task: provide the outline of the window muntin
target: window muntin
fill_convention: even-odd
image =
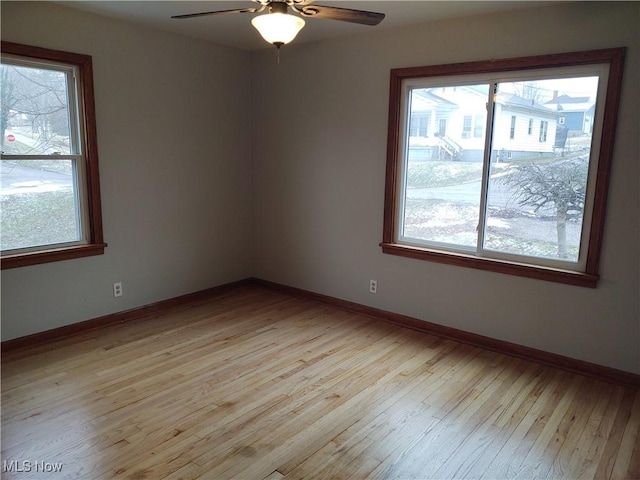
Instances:
[[[89,56],[51,50],[6,42],[2,42],[2,64],[0,70],[2,89],[2,127],[0,172],[2,177],[0,192],[2,231],[0,242],[3,269],[99,254],[103,252],[96,141],[91,61]]]
[[[463,64],[392,70],[389,142],[385,206],[385,225],[382,246],[384,252],[411,257],[593,287],[597,280],[597,264],[603,229],[603,219],[621,77],[624,49],[606,50]],[[485,97],[488,118],[479,195],[477,186],[444,187],[438,184],[431,190],[415,184],[416,170],[424,178],[435,177],[427,171],[437,164],[413,166],[408,141],[403,138],[403,124],[413,89],[435,93],[456,90],[485,81],[494,94]],[[558,175],[565,175],[559,165],[569,166],[565,170],[578,173],[577,179],[569,179],[571,197],[561,209],[548,200],[539,206],[531,198],[509,191],[511,206],[517,206],[515,216],[521,217],[525,208],[547,217],[555,212],[545,236],[570,234],[567,241],[555,241],[541,249],[536,228],[520,228],[522,235],[514,240],[505,233],[510,221],[504,207],[497,209],[498,190],[504,190],[504,178],[514,177],[515,170],[503,170],[523,163],[524,142],[538,144],[533,164],[559,164],[557,168],[541,167],[545,178],[553,180]],[[573,141],[574,152],[567,150],[567,133],[559,122],[560,116],[566,116],[566,104],[579,101],[578,90],[567,96],[554,92],[563,102],[552,104],[553,90],[546,92],[544,98],[536,98],[536,91],[558,85],[561,79],[570,79],[576,85],[591,76],[597,97],[592,108],[582,106],[585,115],[582,127],[572,134],[585,137],[579,142]],[[465,163],[451,157],[447,174],[439,176],[453,182],[453,171]],[[428,199],[432,204],[448,205],[447,209],[415,207],[419,201],[426,205]],[[457,114],[464,117],[468,102],[452,102],[461,105]],[[443,116],[438,121],[455,123],[455,118]],[[512,144],[500,146],[499,134]],[[507,111],[506,102],[512,111],[506,118],[501,108]],[[561,222],[558,211],[564,212],[567,222]],[[473,201],[460,202],[466,197],[473,197]],[[502,97],[512,93],[508,103]],[[512,126],[511,115],[516,117],[516,124]],[[467,152],[463,151],[458,155],[464,159]]]

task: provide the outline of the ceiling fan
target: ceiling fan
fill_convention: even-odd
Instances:
[[[173,19],[184,19],[211,15],[241,13],[259,13],[268,10],[266,14],[257,16],[252,19],[252,24],[266,41],[274,45],[279,49],[283,45],[292,41],[305,24],[303,17],[312,18],[312,17],[330,19],[372,26],[379,24],[384,18],[386,14],[360,10],[311,4],[314,0],[250,0],[260,5],[258,7],[204,12],[172,16]],[[289,8],[300,16],[288,14]]]

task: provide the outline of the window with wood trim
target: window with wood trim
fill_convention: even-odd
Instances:
[[[391,76],[384,228],[382,248],[385,253],[589,287],[596,287],[611,164],[625,48],[432,66],[392,69]],[[432,123],[428,131],[439,133],[416,140],[408,127],[409,119],[418,115]],[[454,136],[456,132],[464,132],[468,116],[484,119],[485,135],[480,138],[468,135]],[[529,136],[517,135],[520,128],[527,129]],[[448,124],[453,128],[445,130],[440,126]],[[595,112],[593,120],[584,120]]]
[[[0,189],[1,227],[0,245],[2,253],[1,264],[4,269],[102,254],[106,245],[103,241],[98,166],[92,67],[92,60],[90,56],[12,43],[2,41],[0,80],[2,93],[1,116],[1,185]]]

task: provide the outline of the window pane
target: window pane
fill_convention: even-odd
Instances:
[[[450,244],[463,248],[475,248],[477,244],[477,226],[479,220],[484,139],[471,134],[471,120],[475,119],[476,125],[484,126],[486,122],[486,107],[489,85],[479,85],[449,86],[433,88],[415,88],[411,90],[408,107],[408,119],[421,118],[426,127],[419,131],[414,128],[408,130],[405,171],[404,209],[402,235],[404,239],[425,243],[433,242]]]
[[[70,132],[67,76],[65,72],[41,68],[34,68],[3,63],[0,73],[2,92],[2,150],[3,154],[28,155],[55,154],[70,154]]]
[[[1,186],[0,190],[1,228],[0,242],[2,250],[13,249],[77,241],[81,240],[81,229],[77,204],[72,160],[3,160],[0,164],[0,174]]]
[[[492,138],[491,173],[489,182],[484,243],[484,249],[515,254],[578,262],[592,134],[592,120],[594,115],[598,81],[596,77],[500,83],[494,106],[494,126]],[[529,134],[519,136],[520,127]],[[523,118],[522,127],[518,119]]]

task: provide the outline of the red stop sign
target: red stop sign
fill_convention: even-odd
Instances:
[[[13,134],[9,134],[8,136],[7,134],[7,140],[10,142],[14,142],[15,140],[15,136]]]

